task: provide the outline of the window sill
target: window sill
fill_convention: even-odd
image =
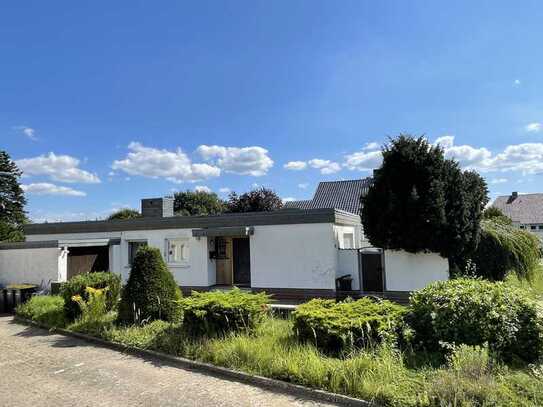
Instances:
[[[189,268],[190,266],[189,264],[185,263],[167,263],[167,266],[171,268]]]

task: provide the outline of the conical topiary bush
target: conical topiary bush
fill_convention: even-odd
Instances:
[[[145,246],[139,249],[134,259],[128,281],[123,290],[119,306],[118,321],[125,324],[138,323],[159,319],[167,321],[178,321],[181,317],[181,308],[178,302],[181,298],[181,293],[172,275],[168,269],[158,249]]]

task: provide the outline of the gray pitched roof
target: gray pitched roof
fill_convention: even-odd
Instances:
[[[373,178],[369,177],[364,179],[324,182],[320,182],[312,200],[285,202],[284,209],[309,209],[332,208],[340,209],[355,214],[360,214],[361,206],[360,201],[360,197],[366,194]]]
[[[498,196],[492,205],[493,206],[501,210],[506,215],[511,218],[513,222],[518,222],[522,224],[532,224],[543,223],[543,193],[535,193],[533,194],[528,194],[504,196]]]

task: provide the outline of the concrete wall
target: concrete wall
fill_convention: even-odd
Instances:
[[[401,251],[391,251],[387,250],[384,254],[385,261],[386,289],[390,291],[410,291],[419,289],[424,287],[430,283],[439,280],[447,280],[449,276],[448,260],[435,253],[420,253],[414,254]]]
[[[335,277],[338,264],[338,258],[335,233],[332,224],[293,224],[287,225],[259,226],[255,228],[254,235],[250,237],[251,272],[251,286],[259,288],[294,288],[335,289]]]
[[[50,281],[65,281],[67,270],[67,254],[58,248],[34,248],[32,249],[20,249],[0,250],[0,284],[4,285],[25,283],[36,284],[40,284],[42,280],[46,283]]]

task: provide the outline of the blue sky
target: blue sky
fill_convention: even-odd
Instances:
[[[30,216],[37,221],[95,219],[123,206],[139,207],[139,198],[170,194],[175,190],[208,188],[224,196],[228,190],[243,192],[258,184],[275,189],[282,198],[309,198],[320,180],[351,179],[368,176],[379,161],[378,146],[398,133],[425,134],[431,142],[440,142],[448,156],[457,158],[466,168],[477,168],[487,179],[493,196],[502,193],[543,191],[543,47],[543,8],[539,2],[318,1],[144,2],[56,2],[29,1],[4,3],[0,9],[0,148],[7,150],[25,172],[24,180]]]

